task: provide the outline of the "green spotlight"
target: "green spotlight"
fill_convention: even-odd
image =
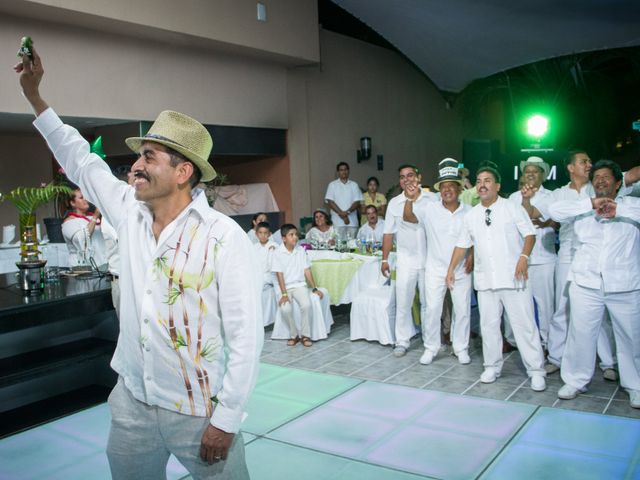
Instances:
[[[548,118],[538,114],[531,116],[527,121],[527,131],[529,136],[540,139],[548,132],[549,122]]]

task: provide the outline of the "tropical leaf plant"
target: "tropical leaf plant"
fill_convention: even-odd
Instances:
[[[40,187],[18,187],[5,195],[0,194],[2,201],[8,200],[14,204],[20,214],[25,215],[33,214],[38,207],[47,203],[53,199],[58,195],[63,194],[72,195],[73,191],[69,186],[50,183]]]

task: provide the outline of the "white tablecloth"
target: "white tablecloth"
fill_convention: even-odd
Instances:
[[[38,249],[42,252],[41,259],[47,260],[47,266],[68,267],[68,250],[66,244],[62,243],[49,243],[51,244],[40,245]],[[14,272],[18,270],[15,262],[20,261],[20,253],[19,244],[9,247],[0,247],[0,273],[5,273]]]

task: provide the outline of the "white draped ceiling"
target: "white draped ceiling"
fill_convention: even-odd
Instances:
[[[546,59],[573,53],[640,45],[640,1],[635,0],[370,0],[331,0],[365,23],[397,48],[430,78],[438,88],[444,91],[459,92],[472,81],[511,68]]]

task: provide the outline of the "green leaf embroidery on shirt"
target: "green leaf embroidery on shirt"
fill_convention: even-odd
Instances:
[[[176,344],[178,348],[180,347],[187,346],[187,343],[181,332],[181,331],[176,329]]]
[[[209,362],[213,362],[215,360],[217,352],[219,351],[221,343],[219,335],[216,337],[212,337],[208,338],[203,347],[201,351],[201,356]]]
[[[172,288],[167,295],[167,300],[163,303],[165,303],[169,305],[174,305],[176,301],[180,296],[181,294],[179,289],[177,288]]]

